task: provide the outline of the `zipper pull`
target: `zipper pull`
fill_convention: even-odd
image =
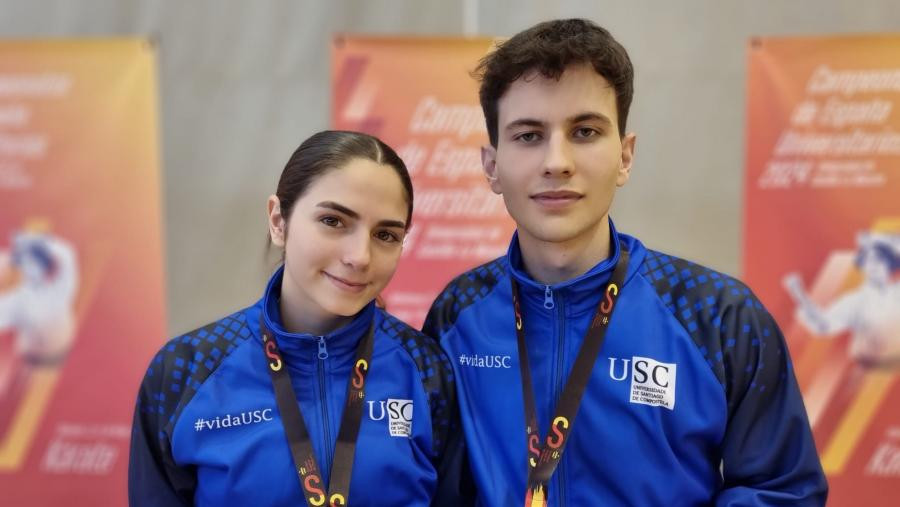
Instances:
[[[320,360],[324,360],[328,358],[328,353],[324,336],[320,336],[318,340],[318,357]]]
[[[555,308],[555,303],[553,297],[553,293],[549,285],[545,285],[545,292],[544,307],[549,310]]]

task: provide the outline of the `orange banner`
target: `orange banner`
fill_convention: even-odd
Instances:
[[[465,270],[504,254],[514,227],[501,198],[490,191],[481,169],[480,147],[487,144],[487,134],[478,100],[478,84],[469,74],[492,45],[491,39],[407,38],[372,38],[339,36],[334,41],[332,51],[332,126],[338,129],[357,130],[378,136],[398,151],[410,170],[415,189],[413,227],[405,243],[400,268],[385,293],[388,311],[419,328],[434,298],[453,277]]]
[[[126,475],[135,392],[151,356],[165,335],[155,64],[154,50],[147,42],[134,40],[0,42],[0,338],[0,488],[3,505],[125,505]]]
[[[747,163],[745,184],[744,275],[785,331],[824,469],[831,488],[829,505],[895,505],[900,495],[900,301],[900,35],[814,38],[765,38],[752,40],[749,50]]]

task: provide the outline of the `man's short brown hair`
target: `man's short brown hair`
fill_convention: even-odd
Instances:
[[[626,51],[607,30],[586,19],[569,19],[543,22],[517,34],[499,45],[497,49],[484,57],[473,74],[481,81],[479,96],[486,122],[491,146],[498,147],[498,102],[512,83],[530,71],[537,71],[546,78],[559,79],[568,66],[589,63],[604,78],[609,82],[615,91],[619,134],[624,136],[627,117],[633,94],[633,67]]]

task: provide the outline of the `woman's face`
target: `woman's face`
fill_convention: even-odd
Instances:
[[[282,290],[282,306],[289,304],[291,313],[314,327],[337,318],[354,315],[379,294],[394,274],[401,253],[407,218],[407,201],[401,179],[392,167],[362,158],[354,158],[341,167],[327,171],[312,182],[303,196],[296,201],[287,221],[281,216],[277,198],[270,196],[270,232],[275,244],[285,248],[285,269]]]

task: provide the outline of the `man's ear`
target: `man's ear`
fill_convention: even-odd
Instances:
[[[270,238],[273,244],[278,247],[284,247],[286,234],[286,222],[281,212],[280,201],[276,195],[270,195],[267,202],[268,222]]]
[[[497,175],[496,158],[496,148],[490,145],[486,145],[481,147],[481,157],[483,170],[490,186],[493,192],[497,194],[502,194],[502,189]]]
[[[616,183],[619,188],[625,185],[630,177],[631,168],[633,164],[636,139],[636,134],[632,132],[625,135],[622,139],[622,144],[621,163]]]

